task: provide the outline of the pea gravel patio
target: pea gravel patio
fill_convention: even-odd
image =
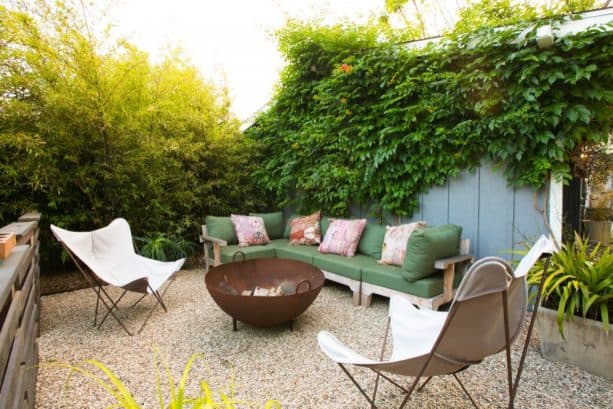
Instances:
[[[350,290],[328,283],[313,304],[295,323],[293,333],[286,327],[259,330],[240,323],[238,332],[233,332],[231,319],[217,307],[205,288],[202,269],[181,271],[164,298],[169,310],[166,314],[158,307],[141,334],[128,337],[115,321],[108,320],[99,331],[92,327],[95,296],[90,289],[42,297],[42,304],[39,371],[36,402],[38,408],[103,408],[113,402],[110,395],[94,382],[76,374],[66,386],[69,370],[44,363],[55,360],[77,364],[92,358],[102,361],[121,378],[144,408],[159,408],[156,389],[153,348],[157,348],[168,361],[176,382],[180,378],[184,365],[194,352],[206,356],[204,363],[196,363],[191,372],[191,385],[195,388],[199,380],[205,379],[214,390],[229,392],[233,367],[236,398],[258,404],[250,407],[262,407],[267,397],[279,400],[284,408],[367,408],[366,402],[338,367],[325,357],[317,346],[316,335],[322,328],[330,331],[359,351],[377,358],[386,321],[387,299],[375,298],[370,308],[352,308]],[[517,408],[613,408],[613,382],[568,365],[551,363],[541,358],[534,337],[516,402]],[[483,364],[471,367],[459,375],[480,405],[487,408],[503,407],[507,397],[504,352],[486,360]],[[468,408],[472,407],[451,377],[433,378],[423,392],[414,395],[408,406],[414,408]],[[141,323],[153,299],[129,312],[128,300],[123,300],[121,312],[127,315],[127,324],[134,328]],[[379,398],[380,407],[396,407],[402,398],[396,388],[384,382]],[[356,377],[372,386],[374,375],[361,369]],[[518,341],[514,346],[514,361],[518,361],[520,345]]]

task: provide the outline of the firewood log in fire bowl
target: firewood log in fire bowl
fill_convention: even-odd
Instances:
[[[237,320],[258,327],[269,327],[288,322],[293,329],[293,320],[307,309],[318,295],[325,281],[323,273],[315,267],[306,263],[294,260],[271,258],[262,258],[253,260],[239,261],[220,265],[211,269],[204,278],[208,290],[214,300],[222,310],[233,318],[233,330],[237,329]],[[256,294],[268,293],[271,295],[251,295],[257,289]]]

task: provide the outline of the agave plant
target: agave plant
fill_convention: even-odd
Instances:
[[[200,381],[198,396],[187,396],[185,392],[191,368],[196,360],[203,360],[202,354],[193,354],[186,364],[180,380],[177,385],[170,372],[169,364],[156,352],[155,371],[158,400],[160,409],[236,409],[240,404],[240,407],[256,407],[260,405],[234,399],[234,391],[232,386],[229,395],[222,392],[215,394],[205,381]],[[115,403],[107,407],[130,409],[142,409],[142,407],[116,374],[99,361],[91,359],[84,362],[89,366],[93,367],[93,371],[81,366],[58,362],[49,365],[64,367],[70,370],[66,383],[67,386],[74,374],[80,374],[95,381],[113,397]],[[170,400],[165,403],[160,372],[160,363],[166,373]],[[281,409],[280,403],[275,400],[267,400],[264,405],[264,409]],[[97,373],[101,372],[103,376]]]
[[[575,315],[601,320],[604,331],[608,334],[609,328],[609,312],[612,306],[613,292],[613,254],[610,247],[599,244],[591,245],[586,238],[582,239],[579,235],[575,234],[574,242],[563,244],[561,250],[552,256],[548,275],[544,283],[543,290],[544,305],[557,310],[557,321],[560,333],[563,337],[564,321],[570,319]],[[544,267],[543,262],[538,262],[530,272],[528,278],[528,284],[538,285],[541,279]]]
[[[180,237],[171,235],[167,236],[166,234],[158,232],[144,237],[134,237],[135,240],[144,243],[140,249],[140,253],[142,256],[162,261],[166,261],[181,258],[187,257],[191,255],[196,246],[194,243]]]

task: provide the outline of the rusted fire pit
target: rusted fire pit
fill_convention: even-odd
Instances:
[[[270,258],[258,259],[228,263],[212,268],[205,277],[205,282],[208,290],[212,297],[222,310],[233,318],[233,329],[237,330],[237,320],[259,327],[269,327],[289,322],[292,329],[293,320],[307,309],[318,295],[324,283],[325,278],[321,271],[309,264],[293,260]],[[269,294],[267,295],[252,295],[256,289],[255,294]]]

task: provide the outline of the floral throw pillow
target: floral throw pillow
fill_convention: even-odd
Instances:
[[[319,211],[308,216],[297,217],[291,220],[291,226],[289,240],[289,245],[313,245],[321,243],[320,222],[320,211]]]
[[[404,260],[408,241],[411,234],[417,229],[426,227],[426,222],[421,221],[395,226],[387,226],[382,249],[382,256],[378,263],[401,266]]]
[[[327,230],[324,238],[319,247],[320,252],[325,253],[336,254],[348,257],[354,256],[361,236],[366,225],[366,219],[351,220],[331,219],[331,222]]]
[[[238,244],[240,247],[244,247],[252,245],[260,245],[268,243],[271,241],[266,231],[262,217],[237,215],[231,215],[231,219],[238,239]]]

